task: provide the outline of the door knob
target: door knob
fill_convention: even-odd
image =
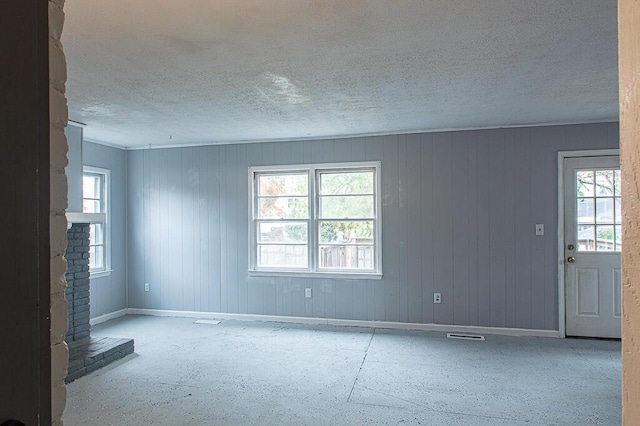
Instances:
[[[575,261],[575,257],[571,256],[567,258],[567,262],[570,263],[574,263]]]

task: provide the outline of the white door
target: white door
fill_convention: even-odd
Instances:
[[[564,187],[565,228],[564,244],[566,336],[575,336],[617,338],[621,337],[621,206],[619,156],[591,157],[568,158],[564,159]]]

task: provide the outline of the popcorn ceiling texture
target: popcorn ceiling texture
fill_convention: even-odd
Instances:
[[[94,1],[67,0],[65,10],[68,20],[63,37],[69,68],[68,92],[70,119],[86,123],[85,139],[132,147],[306,138],[319,139],[366,134],[390,134],[433,130],[618,120],[615,0],[479,1],[457,0],[402,1],[390,0],[298,0],[219,0],[215,1],[127,0]]]
[[[623,425],[640,425],[640,405],[638,401],[640,397],[640,220],[640,190],[638,181],[640,172],[640,26],[640,3],[636,0],[619,0],[619,55],[620,89],[621,160],[623,184],[623,217],[624,241],[622,257],[623,279],[622,355],[623,375]]]
[[[64,381],[67,373],[68,359],[68,348],[64,340],[67,329],[67,303],[65,299],[66,280],[65,275],[67,265],[64,255],[67,244],[66,232],[67,224],[65,213],[67,206],[67,181],[65,173],[67,162],[67,143],[64,129],[67,123],[68,115],[65,86],[67,76],[65,57],[60,40],[64,23],[63,0],[49,0],[49,91],[50,113],[50,161],[51,195],[50,218],[51,283],[50,291],[51,331],[51,351],[52,425],[63,425],[62,415],[66,404],[66,389]]]

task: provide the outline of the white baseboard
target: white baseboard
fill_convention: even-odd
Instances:
[[[113,319],[127,315],[128,311],[129,310],[125,308],[117,311],[99,316],[92,319],[90,319],[90,325],[95,325],[103,323],[112,319]]]
[[[552,330],[488,327],[433,324],[427,324],[381,321],[350,320],[342,319],[329,319],[306,317],[278,316],[264,315],[183,311],[128,308],[125,313],[133,315],[143,315],[169,317],[180,317],[223,320],[227,319],[253,321],[324,325],[344,326],[388,329],[470,333],[515,336],[551,337],[556,338],[560,337],[559,331]]]

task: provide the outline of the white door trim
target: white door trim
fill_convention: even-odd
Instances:
[[[620,149],[602,149],[600,150],[559,151],[558,154],[558,251],[558,291],[559,332],[558,330],[559,337],[566,338],[565,286],[564,249],[565,245],[564,240],[564,163],[565,158],[585,157],[608,156],[620,156]]]

